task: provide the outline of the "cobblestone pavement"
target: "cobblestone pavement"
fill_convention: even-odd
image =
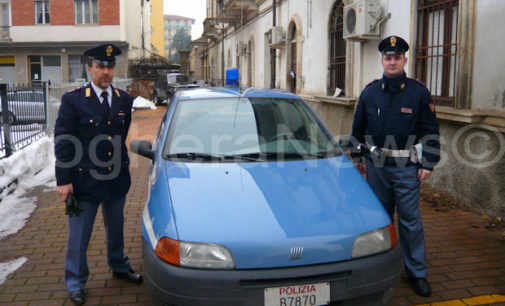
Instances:
[[[429,298],[423,298],[415,295],[403,276],[396,288],[392,305],[430,304],[435,305],[479,305],[498,304],[505,305],[505,288],[505,236],[498,232],[490,232],[484,228],[485,223],[480,216],[459,210],[436,210],[426,203],[422,203],[421,208],[425,228],[429,266],[428,278],[432,285],[433,295]],[[0,286],[0,305],[71,305],[64,284],[64,255],[67,236],[67,218],[64,213],[64,209],[54,189],[38,187],[34,189],[29,196],[38,197],[38,206],[22,230],[0,241],[0,262],[6,262],[23,256],[29,259]],[[128,304],[149,305],[147,291],[144,285],[135,285],[112,278],[106,259],[105,241],[103,220],[99,210],[89,248],[88,255],[90,278],[86,285],[87,305],[106,304],[124,305]],[[146,195],[148,160],[131,154],[132,184],[125,207],[125,251],[130,258],[134,269],[142,273],[141,216]],[[153,139],[165,108],[161,107],[156,110],[140,110],[135,112],[130,132],[129,139]]]

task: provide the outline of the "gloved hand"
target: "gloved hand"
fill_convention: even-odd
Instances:
[[[83,210],[81,204],[75,198],[72,193],[68,193],[66,201],[66,205],[65,214],[69,215],[71,217],[75,215],[75,216],[79,216],[80,212]]]

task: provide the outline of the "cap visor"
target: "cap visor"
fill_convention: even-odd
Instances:
[[[93,61],[100,65],[108,67],[114,67],[115,65],[115,61],[110,61],[102,60],[94,58],[93,57]]]

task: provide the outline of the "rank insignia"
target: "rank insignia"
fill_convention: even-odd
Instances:
[[[401,109],[401,113],[410,114],[412,114],[412,108],[402,107]]]

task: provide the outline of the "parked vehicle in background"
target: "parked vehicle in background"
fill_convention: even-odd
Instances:
[[[138,139],[131,142],[131,151],[153,160],[149,175],[148,195],[142,218],[144,274],[155,305],[327,305],[385,305],[392,299],[394,286],[402,270],[401,256],[394,227],[387,213],[362,176],[343,152],[321,120],[302,99],[293,94],[272,90],[197,89],[180,91],[169,103],[153,144]]]
[[[8,110],[8,119],[10,124],[21,124],[42,123],[46,123],[46,108],[44,92],[43,88],[36,88],[29,90],[24,89],[18,90],[12,90],[7,92]],[[0,102],[0,123],[3,119],[2,113],[4,112],[2,104]]]
[[[195,88],[200,86],[190,82],[190,77],[187,75],[179,73],[169,73],[166,75],[159,75],[155,83],[153,94],[153,102],[157,105],[163,104],[163,100],[166,104],[174,96],[177,91],[188,88]]]

